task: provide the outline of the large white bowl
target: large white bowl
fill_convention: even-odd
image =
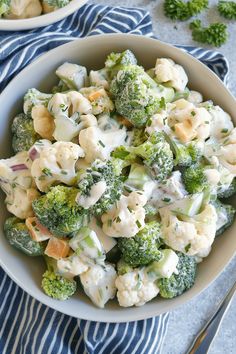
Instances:
[[[52,24],[70,15],[76,11],[85,4],[88,0],[72,0],[69,4],[64,7],[49,13],[41,15],[36,17],[25,19],[10,20],[6,19],[0,19],[0,30],[9,31],[27,30],[45,26]]]
[[[218,104],[230,114],[236,123],[236,102],[224,85],[210,70],[198,61],[180,50],[156,40],[138,36],[113,34],[115,35],[104,35],[80,39],[52,50],[35,61],[14,78],[0,96],[1,118],[0,143],[1,149],[1,157],[10,156],[10,123],[14,115],[22,111],[23,97],[28,88],[34,87],[47,92],[56,82],[55,69],[66,60],[84,65],[90,69],[103,67],[105,56],[112,51],[121,51],[128,48],[134,52],[140,62],[144,67],[149,68],[154,65],[156,57],[170,57],[183,66],[187,72],[191,89],[197,89],[204,94],[205,99],[213,99],[214,103]],[[116,301],[109,302],[105,309],[97,309],[82,292],[65,302],[56,301],[44,295],[40,287],[41,279],[44,268],[43,261],[39,258],[29,258],[11,247],[6,240],[1,230],[0,233],[0,264],[14,281],[28,293],[43,303],[63,313],[79,318],[98,321],[111,322],[122,322],[138,320],[151,317],[171,310],[184,303],[198,294],[216,278],[235,254],[236,246],[235,227],[233,227],[215,241],[211,254],[199,265],[197,279],[193,288],[179,297],[169,300],[157,298],[142,307],[126,308],[119,307]],[[3,195],[1,195],[1,207],[0,224],[2,225],[7,215],[3,200]]]

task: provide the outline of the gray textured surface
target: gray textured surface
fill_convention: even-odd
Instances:
[[[171,313],[168,330],[162,354],[184,354],[194,337],[205,323],[219,302],[236,279],[236,257],[228,266],[215,282],[206,290],[196,298]],[[142,7],[150,12],[152,17],[154,34],[164,41],[175,44],[199,45],[192,40],[190,31],[188,29],[188,22],[180,23],[176,23],[171,21],[164,16],[162,8],[162,1],[158,0],[95,0],[92,2],[101,3],[106,5],[135,6]],[[236,300],[235,298],[222,324],[220,331],[208,354],[236,354]],[[236,97],[236,23],[231,23],[226,20],[229,24],[230,37],[228,43],[217,50],[223,53],[228,59],[230,66],[230,83],[229,88]],[[212,22],[222,20],[218,15],[216,7],[217,0],[209,0],[209,10],[198,17],[203,19],[204,23]],[[177,30],[173,27],[176,26]]]

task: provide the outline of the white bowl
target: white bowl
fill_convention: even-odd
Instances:
[[[147,68],[153,67],[156,57],[170,57],[186,69],[189,79],[190,87],[203,93],[205,99],[211,99],[218,104],[230,114],[236,123],[236,101],[215,74],[194,58],[180,50],[156,40],[147,38],[141,36],[113,34],[90,37],[72,42],[59,47],[42,56],[26,68],[12,80],[0,96],[1,118],[0,143],[1,149],[1,157],[10,156],[10,123],[14,115],[22,111],[23,97],[28,88],[34,87],[47,92],[56,82],[55,69],[66,60],[84,65],[90,69],[103,67],[106,55],[112,51],[122,51],[128,48],[133,51],[142,65]],[[234,255],[236,250],[235,226],[216,239],[211,254],[198,266],[198,275],[194,287],[179,297],[169,300],[157,298],[142,307],[121,308],[115,300],[108,303],[105,309],[97,309],[83,293],[79,293],[69,300],[60,302],[47,297],[40,288],[41,279],[44,268],[43,261],[39,258],[29,258],[11,247],[6,240],[1,230],[0,233],[0,263],[7,273],[18,285],[35,298],[45,304],[61,312],[79,318],[107,322],[124,322],[138,320],[151,317],[169,311],[191,299],[198,294],[216,278]],[[1,197],[1,208],[0,223],[2,226],[7,214],[3,202],[3,193]]]
[[[76,11],[85,4],[88,0],[72,0],[69,4],[64,7],[49,13],[41,15],[36,17],[25,19],[10,20],[6,19],[0,19],[0,30],[8,31],[12,31],[27,30],[45,26],[52,24],[70,15]]]

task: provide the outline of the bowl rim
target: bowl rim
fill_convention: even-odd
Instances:
[[[13,272],[9,270],[6,264],[4,264],[0,257],[0,265],[13,281],[36,300],[60,312],[73,317],[92,321],[108,323],[119,323],[135,321],[146,319],[171,311],[195,298],[199,295],[214,282],[219,275],[223,272],[225,268],[236,254],[236,248],[224,263],[224,267],[219,269],[213,269],[210,281],[206,284],[201,286],[197,293],[192,294],[187,291],[182,295],[174,299],[177,299],[184,295],[184,302],[182,303],[170,301],[168,310],[164,309],[158,311],[158,313],[135,314],[135,307],[127,309],[133,309],[132,314],[126,315],[126,316],[122,314],[117,318],[106,320],[94,316],[89,313],[85,316],[83,315],[79,317],[71,311],[65,312],[57,306],[58,302],[49,298],[45,300],[34,294],[21,279],[16,278]],[[196,62],[209,72],[209,75],[220,82],[223,90],[236,102],[234,97],[217,75],[197,59],[180,48],[175,47],[168,43],[163,42],[154,38],[131,34],[116,34],[107,34],[95,35],[83,38],[80,38],[68,43],[59,46],[40,56],[28,65],[13,78],[4,89],[1,94],[1,96],[11,94],[13,88],[16,81],[21,80],[27,72],[29,70],[31,70],[41,62],[47,59],[53,54],[74,46],[82,42],[93,42],[95,38],[99,40],[98,38],[116,38],[116,40],[122,40],[122,38],[126,37],[131,39],[134,38],[141,40],[149,41],[150,44],[154,42],[159,44],[161,46],[167,47],[176,51],[187,57],[192,61]]]
[[[0,19],[0,30],[9,31],[9,32],[14,31],[28,30],[43,27],[55,23],[70,15],[87,3],[88,0],[72,0],[69,4],[52,12],[38,16],[30,18],[24,19]]]

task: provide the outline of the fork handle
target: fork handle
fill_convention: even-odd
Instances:
[[[186,354],[207,354],[213,341],[215,337],[218,332],[220,325],[232,301],[236,291],[236,281],[233,286],[219,305],[216,311],[209,320],[199,333],[193,342]]]

